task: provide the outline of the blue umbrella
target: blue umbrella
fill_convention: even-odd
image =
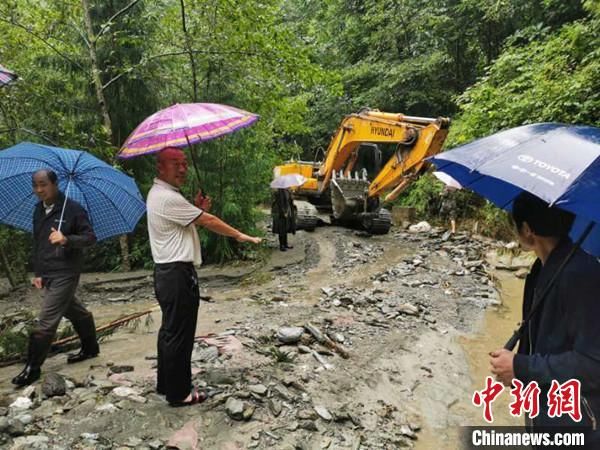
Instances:
[[[24,142],[0,152],[0,222],[31,232],[33,211],[38,199],[32,190],[32,174],[41,169],[52,169],[59,177],[59,188],[68,199],[73,199],[82,205],[87,211],[98,240],[106,239],[113,236],[132,232],[145,210],[145,203],[133,179],[86,152]]]
[[[576,214],[577,218],[572,231],[572,237],[576,240],[590,223],[600,222],[600,132],[600,128],[589,126],[579,126],[551,123],[541,123],[513,128],[472,142],[432,157],[430,161],[437,166],[437,170],[447,174],[463,186],[485,197],[501,208],[511,210],[513,199],[524,189],[553,205]],[[595,256],[600,256],[600,226],[595,226],[581,246]]]
[[[594,255],[600,255],[600,226],[594,226],[600,219],[600,128],[588,126],[571,126],[563,124],[541,123],[506,130],[430,158],[431,162],[437,166],[439,172],[445,173],[464,187],[474,191],[490,200],[500,207],[510,210],[515,196],[525,190],[553,205],[576,214],[576,220],[571,234],[585,250]],[[530,320],[539,309],[557,277],[572,255],[572,251],[562,262],[549,281],[534,299],[528,315],[503,348],[510,350],[515,347]]]

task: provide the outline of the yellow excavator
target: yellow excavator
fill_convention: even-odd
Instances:
[[[313,230],[319,221],[318,209],[330,212],[332,222],[350,226],[358,226],[373,234],[387,234],[391,225],[391,213],[381,205],[396,198],[422,172],[426,165],[425,159],[439,152],[447,136],[450,120],[446,118],[424,118],[367,109],[345,117],[332,139],[322,161],[291,161],[274,168],[274,177],[295,173],[306,177],[306,182],[293,191],[298,214],[297,225],[299,229]],[[368,172],[365,167],[357,171],[357,162],[369,153],[375,162],[375,176],[371,182],[368,178]],[[395,144],[394,153],[381,169],[381,152],[377,144]]]

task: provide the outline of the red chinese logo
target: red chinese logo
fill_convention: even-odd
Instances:
[[[549,409],[548,414],[549,417],[559,417],[567,413],[574,421],[578,422],[582,419],[580,408],[580,394],[581,382],[575,379],[571,379],[560,385],[556,380],[552,381],[551,387],[548,393],[548,405]]]
[[[552,418],[567,414],[576,422],[581,421],[582,417],[580,406],[580,398],[581,382],[575,379],[571,379],[561,384],[557,381],[553,380],[547,395],[548,416]],[[537,382],[533,381],[526,386],[519,379],[512,379],[513,387],[510,392],[514,400],[509,404],[510,415],[520,417],[524,411],[528,413],[530,418],[538,417],[540,410],[539,398],[541,390]],[[471,402],[478,407],[484,405],[483,417],[489,423],[493,423],[492,404],[504,389],[502,383],[496,381],[490,375],[486,379],[485,389],[475,392]]]
[[[472,401],[475,406],[479,406],[484,405],[484,419],[489,423],[493,423],[493,418],[491,405],[498,395],[503,391],[504,387],[502,383],[494,381],[492,377],[488,376],[486,379],[486,387],[481,391],[477,391],[474,393]]]
[[[513,387],[510,392],[514,399],[514,401],[509,404],[510,414],[516,417],[520,417],[524,411],[529,413],[529,418],[534,418],[538,416],[539,412],[539,401],[540,389],[537,382],[533,381],[528,384],[523,391],[524,384],[519,379],[513,379]]]

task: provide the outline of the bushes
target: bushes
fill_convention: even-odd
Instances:
[[[11,284],[19,284],[26,281],[30,263],[31,242],[31,238],[29,234],[4,225],[0,225],[0,247],[7,261],[0,260],[0,266],[3,272],[10,280]],[[9,265],[8,269],[11,275],[6,274],[8,268],[4,267],[5,261]]]
[[[451,127],[448,142],[450,147],[509,128],[525,124],[548,121],[600,125],[600,19],[592,19],[566,25],[557,32],[548,34],[545,40],[533,39],[528,45],[508,47],[488,70],[487,74],[457,99],[462,111]]]
[[[515,38],[510,40],[504,51],[488,69],[487,74],[457,99],[462,112],[453,122],[447,144],[451,147],[509,128],[536,122],[562,122],[566,123],[600,125],[600,19],[592,18],[568,24],[553,32],[537,29],[521,30]],[[475,210],[474,218],[479,220],[488,235],[505,239],[514,238],[510,221],[507,214],[488,202]]]

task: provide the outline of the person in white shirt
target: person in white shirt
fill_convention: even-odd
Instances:
[[[165,148],[157,156],[157,176],[147,198],[148,229],[152,255],[155,264],[154,275],[155,294],[162,310],[162,321],[158,336],[157,392],[165,396],[171,406],[183,406],[195,404],[204,400],[205,396],[194,388],[191,381],[191,355],[193,348],[199,302],[199,289],[197,276],[194,266],[202,262],[200,246],[196,224],[221,235],[235,238],[238,242],[261,243],[261,238],[248,236],[227,224],[207,211],[210,207],[210,200],[207,196],[196,206],[187,201],[178,189],[185,183],[188,169],[185,153],[179,148]]]

